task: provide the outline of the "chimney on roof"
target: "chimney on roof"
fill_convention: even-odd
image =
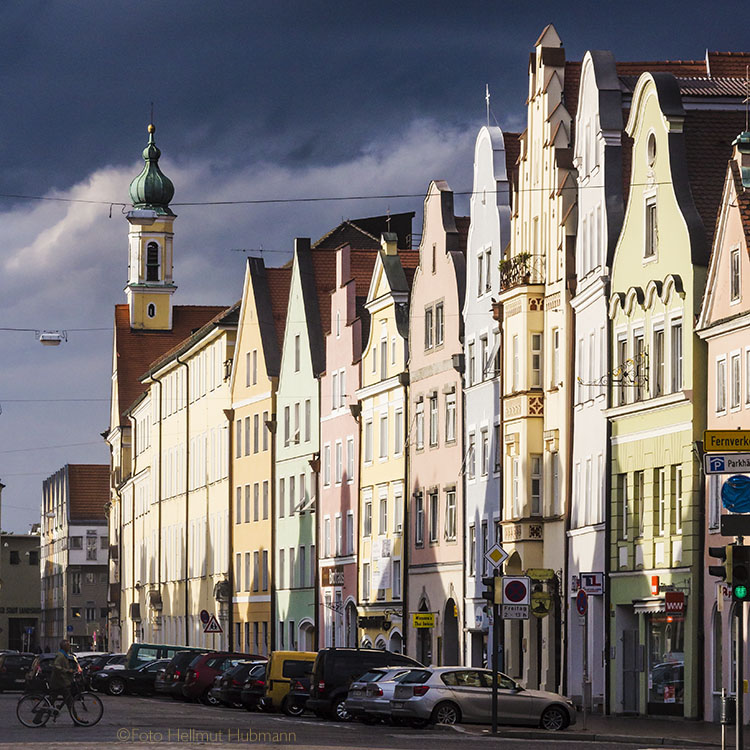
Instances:
[[[390,232],[385,232],[381,234],[381,248],[386,255],[397,255],[397,234]]]
[[[351,250],[349,245],[344,245],[337,250],[336,257],[336,287],[340,288],[351,279]]]
[[[745,189],[750,188],[750,133],[746,130],[737,136],[733,143],[733,158],[737,163],[739,167],[743,186]]]

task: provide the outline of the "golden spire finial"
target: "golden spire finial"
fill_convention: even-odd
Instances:
[[[154,133],[155,131],[155,127],[153,124],[149,124],[147,129],[149,133]]]

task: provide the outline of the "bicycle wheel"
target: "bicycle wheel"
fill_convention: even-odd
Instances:
[[[81,726],[92,726],[99,722],[103,714],[103,706],[102,702],[98,696],[90,692],[81,692],[73,697],[69,707],[70,714],[74,722]]]
[[[44,726],[50,718],[52,711],[50,704],[47,700],[45,695],[41,694],[27,694],[20,699],[17,704],[16,711],[17,717],[22,724],[29,728],[36,728]]]

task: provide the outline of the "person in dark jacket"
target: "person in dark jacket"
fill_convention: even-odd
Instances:
[[[71,664],[72,658],[70,650],[70,643],[66,640],[60,641],[60,648],[54,660],[49,684],[52,693],[56,695],[62,695],[66,704],[69,704],[71,697],[71,688],[73,680],[73,674],[77,671]]]

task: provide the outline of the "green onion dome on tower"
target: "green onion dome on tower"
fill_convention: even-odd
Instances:
[[[159,215],[174,215],[168,205],[174,194],[174,187],[172,182],[161,170],[158,163],[161,152],[154,142],[155,127],[150,123],[148,127],[149,137],[148,145],[143,152],[145,163],[142,171],[131,183],[129,188],[130,198],[135,208],[155,210]]]

